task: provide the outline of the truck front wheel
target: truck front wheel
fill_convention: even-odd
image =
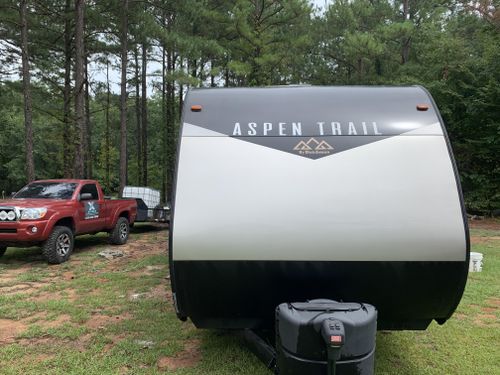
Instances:
[[[74,244],[74,237],[73,233],[71,229],[65,226],[56,226],[53,230],[49,237],[45,242],[42,248],[42,253],[49,263],[54,264],[59,264],[64,262],[68,260],[73,250]]]
[[[126,243],[128,239],[129,235],[130,228],[129,221],[124,217],[120,217],[117,221],[117,222],[113,230],[110,234],[110,240],[112,244],[118,245],[122,245]]]
[[[0,257],[4,255],[6,251],[6,247],[4,246],[0,246]]]

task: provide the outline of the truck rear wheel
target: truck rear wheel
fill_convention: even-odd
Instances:
[[[68,260],[73,250],[74,244],[74,237],[73,233],[71,229],[65,226],[56,226],[53,230],[49,237],[43,245],[42,249],[42,253],[49,263],[54,264],[59,264],[64,262]]]
[[[110,234],[110,240],[112,244],[118,245],[122,245],[126,243],[128,239],[129,235],[130,227],[128,219],[124,217],[120,217],[117,221],[117,222],[113,230]]]
[[[4,246],[0,246],[0,257],[4,255],[6,251],[6,247]]]

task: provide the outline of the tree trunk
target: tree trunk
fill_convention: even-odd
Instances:
[[[33,153],[33,138],[32,115],[32,103],[31,92],[30,71],[29,62],[28,39],[27,8],[27,4],[28,0],[22,0],[20,4],[21,42],[22,64],[23,87],[24,103],[25,140],[26,172],[26,177],[28,182],[34,181],[35,175],[34,162]]]
[[[110,57],[106,56],[106,84],[107,88],[106,101],[106,109],[105,116],[106,120],[105,139],[105,172],[106,188],[110,190],[110,123],[109,119],[110,101],[110,95],[109,72],[109,58]]]
[[[121,195],[127,182],[127,75],[128,41],[127,37],[128,31],[128,0],[123,0],[123,10],[121,24],[121,83],[120,106],[120,141],[119,184],[119,194]]]
[[[92,178],[93,172],[92,144],[92,128],[90,114],[90,94],[88,68],[88,55],[86,52],[85,57],[85,121],[87,132],[86,141],[86,156],[87,154],[86,163],[86,178]]]
[[[73,177],[73,159],[72,161],[73,149],[72,145],[73,139],[73,126],[71,110],[71,65],[72,30],[70,13],[71,11],[71,0],[66,0],[65,9],[64,51],[64,76],[63,105],[63,122],[64,127],[62,132],[63,134],[63,161],[64,177],[69,178]]]
[[[166,150],[167,158],[167,176],[166,181],[167,201],[171,200],[174,171],[175,150],[174,127],[175,120],[174,119],[174,86],[169,78],[166,85],[166,99],[167,103],[166,116],[166,126],[167,146]],[[173,52],[171,50],[167,52],[167,76],[171,77],[173,70]]]
[[[162,123],[167,125],[167,114],[166,91],[167,72],[166,63],[166,45],[162,42],[162,74],[161,97]],[[162,150],[161,154],[162,162],[162,196],[165,203],[168,199],[167,192],[167,164],[168,156],[166,155],[167,149],[167,127],[163,125],[162,132]],[[164,22],[163,26],[165,27],[165,15],[162,22]]]
[[[84,85],[84,62],[85,58],[84,51],[84,0],[75,0],[75,114],[76,120],[75,122],[77,134],[76,138],[75,161],[74,169],[76,178],[81,178],[85,177],[86,143],[86,131],[84,102],[85,98]]]
[[[147,104],[147,47],[146,42],[143,42],[142,47],[142,62],[141,66],[142,70],[141,81],[142,88],[141,101],[141,113],[142,117],[141,121],[142,129],[142,153],[143,151],[142,159],[143,177],[142,182],[144,186],[148,186],[148,127]]]
[[[179,83],[179,107],[178,111],[182,114],[182,99],[184,95],[184,86],[180,81]],[[184,69],[184,61],[182,57],[180,55],[179,58],[179,68],[182,72]]]
[[[140,186],[142,182],[142,133],[141,126],[140,87],[139,69],[138,46],[134,47],[135,71],[135,103],[136,125],[136,131],[137,153],[137,184]]]
[[[410,49],[411,43],[411,36],[409,37],[404,37],[402,41],[401,58],[401,63],[404,64],[408,62],[409,58]],[[409,21],[410,17],[409,0],[403,0],[403,22]]]
[[[210,60],[210,69],[211,67],[210,76],[210,87],[216,87],[215,81],[215,77],[213,73],[214,69],[214,65],[213,60]]]

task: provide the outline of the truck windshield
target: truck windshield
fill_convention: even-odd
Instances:
[[[28,185],[21,189],[14,197],[16,199],[30,198],[37,199],[71,199],[72,196],[77,186],[77,183],[53,182],[36,182]]]

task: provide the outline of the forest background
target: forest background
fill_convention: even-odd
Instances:
[[[66,177],[99,179],[108,194],[118,194],[125,184],[156,187],[168,201],[171,191],[178,131],[183,98],[188,89],[194,87],[224,87],[302,84],[329,85],[423,85],[432,93],[444,118],[458,165],[467,208],[471,212],[491,213],[500,206],[500,1],[356,0],[329,1],[324,4],[302,0],[26,0],[19,1],[0,0],[0,193],[6,196],[33,179]]]

